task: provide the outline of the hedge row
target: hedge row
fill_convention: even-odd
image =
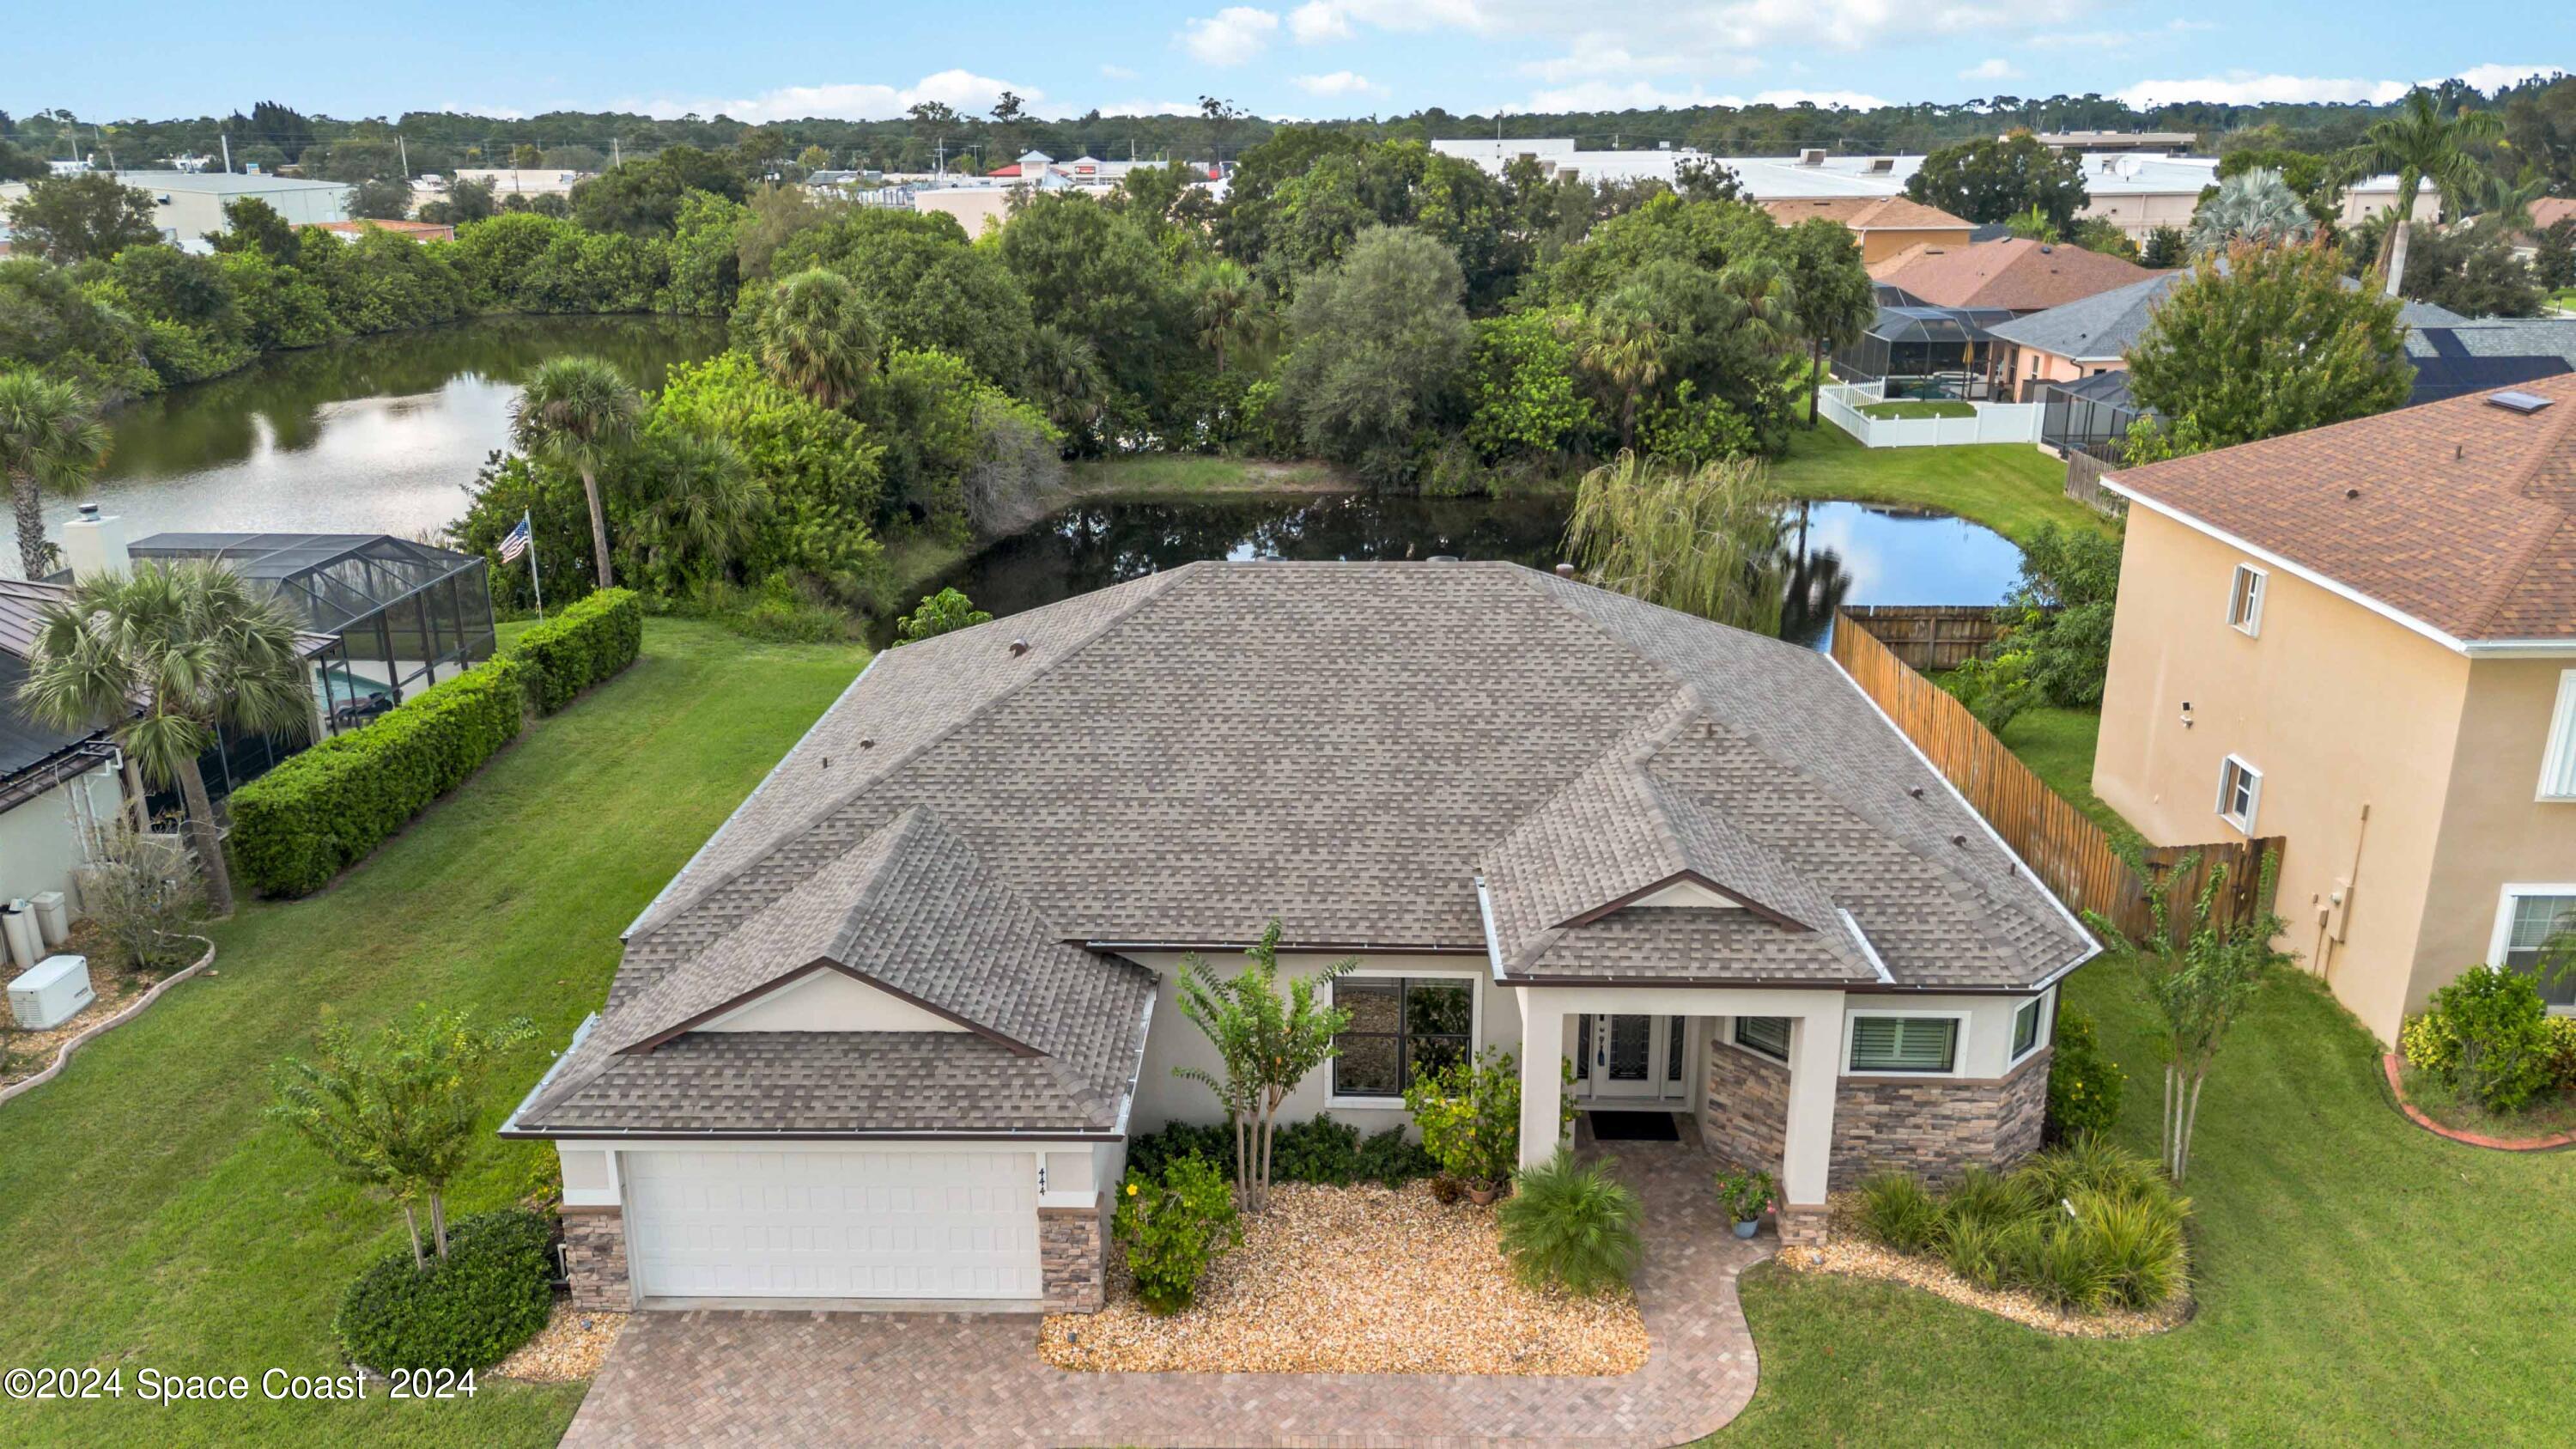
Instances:
[[[237,871],[262,895],[292,897],[311,893],[375,849],[440,795],[453,788],[520,732],[532,687],[532,668],[516,657],[504,656],[414,696],[363,728],[319,741],[231,794],[232,851]]]
[[[641,596],[627,589],[607,589],[590,594],[548,620],[526,630],[512,644],[509,652],[527,660],[537,671],[529,692],[542,713],[556,713],[585,689],[620,672],[635,660],[640,650],[644,617]]]

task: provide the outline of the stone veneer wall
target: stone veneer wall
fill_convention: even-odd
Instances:
[[[572,1307],[580,1310],[626,1312],[633,1306],[621,1209],[610,1207],[567,1207],[561,1209]]]
[[[1784,1152],[1790,1074],[1786,1066],[1722,1042],[1713,1042],[1707,1054],[1707,1099],[1701,1120],[1704,1146],[1739,1167],[1778,1173]]]
[[[1098,1312],[1105,1302],[1105,1236],[1101,1208],[1040,1208],[1039,1213],[1039,1238],[1044,1306],[1050,1312]]]
[[[2048,1067],[2054,1049],[2041,1049],[1999,1081],[1871,1076],[1841,1078],[1838,1089],[1830,1184],[1835,1191],[1854,1189],[1864,1178],[1884,1170],[1904,1171],[1937,1185],[1952,1182],[1969,1166],[2007,1167],[2039,1148],[2045,1108]]]

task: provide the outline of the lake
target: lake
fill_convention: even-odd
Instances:
[[[1364,494],[1090,501],[1066,509],[1027,531],[996,541],[926,585],[925,593],[953,585],[998,617],[1201,559],[1381,560],[1449,556],[1513,561],[1548,569],[1562,561],[1567,499],[1459,500]],[[1826,647],[1835,608],[1848,604],[1988,604],[2000,602],[2017,580],[2022,555],[2014,544],[1990,529],[1949,515],[1848,502],[1794,504],[1786,529],[1791,558],[1782,635],[1816,649]],[[875,642],[884,644],[892,626],[880,625]]]
[[[714,355],[726,345],[721,321],[662,317],[558,318],[511,317],[378,336],[268,356],[240,372],[129,404],[109,415],[113,449],[100,478],[80,500],[47,497],[47,532],[54,539],[82,501],[124,519],[129,540],[164,531],[382,532],[406,537],[441,527],[464,513],[467,487],[490,453],[505,446],[511,405],[525,376],[547,359],[574,352],[604,356],[641,387],[658,388],[672,365]],[[16,550],[9,548],[3,566],[15,571]]]

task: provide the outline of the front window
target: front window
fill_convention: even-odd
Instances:
[[[2576,930],[2576,895],[2529,895],[2512,896],[2508,903],[2509,916],[2501,965],[2534,976],[2541,972],[2545,958],[2554,954],[2549,947],[2553,939]],[[2576,972],[2560,971],[2555,980],[2543,979],[2538,983],[2542,997],[2553,1008],[2576,1007]]]
[[[1784,1062],[1789,1059],[1791,1020],[1784,1017],[1738,1017],[1735,1021],[1734,1041],[1738,1045],[1756,1053]]]
[[[1333,1096],[1401,1099],[1405,1086],[1417,1075],[1472,1056],[1474,982],[1463,978],[1344,977],[1333,985],[1335,1004],[1351,1013],[1349,1027],[1335,1038],[1337,1054],[1331,1064]]]
[[[2218,813],[2248,835],[2254,834],[2262,774],[2240,758],[2230,755],[2223,761],[2217,808]]]
[[[1854,1073],[1947,1073],[1954,1068],[1959,1021],[1954,1017],[1907,1017],[1857,1014],[1853,1016],[1849,1070]]]
[[[2038,1046],[2043,1003],[2041,999],[2035,998],[2020,1007],[2014,1015],[2011,1054],[2012,1060],[2017,1061],[2027,1056]]]

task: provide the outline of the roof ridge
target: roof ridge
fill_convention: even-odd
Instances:
[[[2515,494],[2557,510],[2560,523],[2554,528],[2536,531],[2511,560],[2510,567],[2497,569],[2486,600],[2475,614],[2477,636],[2486,636],[2520,593],[2524,579],[2551,545],[2565,534],[2576,517],[2567,498],[2552,498],[2534,490],[2543,472],[2562,462],[2576,471],[2576,403],[2560,403],[2551,408],[2563,416],[2541,419],[2546,432],[2523,468],[2509,481]]]
[[[676,922],[678,918],[762,865],[788,845],[800,841],[835,814],[862,799],[900,769],[1012,699],[1176,589],[1181,579],[1220,561],[1196,560],[1174,569],[1159,571],[1132,582],[1160,579],[1167,581],[1138,592],[1137,598],[1104,619],[1086,635],[1018,680],[918,741],[887,757],[873,774],[794,821],[767,846],[728,871],[709,879],[686,897],[661,904],[656,918],[630,934],[630,939],[643,939]],[[956,638],[1004,626],[1013,616],[1006,616],[941,637]],[[1071,603],[1090,596],[1075,595],[1062,602]]]

